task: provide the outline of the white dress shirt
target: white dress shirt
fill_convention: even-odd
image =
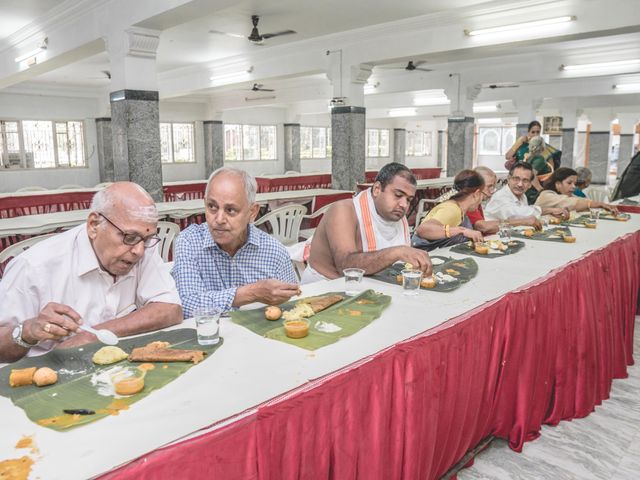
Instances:
[[[518,197],[512,192],[508,185],[505,185],[492,196],[490,200],[484,208],[484,215],[486,220],[499,220],[518,219],[531,216],[540,217],[542,210],[539,206],[529,205],[526,197],[524,194]]]
[[[84,323],[91,326],[126,315],[151,302],[181,304],[174,281],[157,251],[157,247],[146,250],[141,260],[126,275],[115,278],[101,268],[87,234],[86,223],[70,230],[38,243],[12,260],[8,265],[0,282],[0,326],[13,326],[35,317],[50,302],[68,305],[80,315]],[[54,341],[42,341],[27,354],[32,356],[44,353],[56,346]]]

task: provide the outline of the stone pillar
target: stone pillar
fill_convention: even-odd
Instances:
[[[592,171],[592,183],[597,184],[607,184],[609,165],[608,157],[609,151],[610,131],[591,131],[589,135],[589,162],[587,166]]]
[[[332,188],[346,190],[356,190],[356,184],[364,182],[365,174],[365,107],[342,106],[333,108],[331,114],[332,142]]]
[[[394,150],[393,161],[402,164],[406,164],[406,129],[400,128],[394,128],[393,133]]]
[[[300,123],[284,123],[284,171],[292,171],[301,172],[300,147]]]
[[[620,178],[629,164],[632,156],[633,156],[633,134],[620,134],[619,154],[618,158],[617,169],[617,178]]]
[[[561,166],[566,167],[573,168],[574,162],[574,156],[575,128],[562,128],[562,134],[561,147],[562,153],[561,162]]]
[[[475,126],[473,117],[452,117],[448,119],[447,161],[447,176],[454,176],[463,169],[469,169],[473,168],[473,156],[474,130]]]
[[[205,178],[208,178],[213,171],[224,166],[224,129],[223,122],[219,120],[203,121],[204,141]]]
[[[446,173],[447,144],[447,130],[438,130],[437,145],[438,156],[437,161],[437,166],[440,167],[442,172]]]
[[[100,182],[114,182],[114,167],[111,122],[111,118],[95,118],[97,137],[97,152],[99,164],[99,168]]]
[[[553,147],[559,150],[562,150],[562,135],[549,135],[549,140],[548,144]]]
[[[127,180],[137,183],[147,190],[156,202],[163,200],[163,191],[162,168],[160,154],[159,109],[158,91],[121,90],[111,93],[111,105],[112,119],[111,123],[113,152],[114,180],[119,181]]]

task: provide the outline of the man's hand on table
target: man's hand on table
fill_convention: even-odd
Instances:
[[[57,345],[56,348],[60,348],[64,349],[78,347],[87,344],[96,342],[97,338],[93,334],[86,332],[80,332]]]
[[[407,246],[400,246],[402,247],[397,247],[399,251],[398,254],[398,260],[406,263],[410,263],[414,269],[422,271],[424,275],[428,276],[432,274],[432,264],[429,256],[427,252],[423,250]]]
[[[76,332],[81,321],[80,315],[70,307],[59,303],[50,302],[41,310],[37,317],[24,321],[22,337],[24,341],[30,344],[35,344],[44,340],[50,340],[59,341],[65,339],[72,333]]]
[[[293,296],[300,294],[300,290],[297,284],[288,283],[273,279],[268,279],[259,281],[251,285],[255,299],[255,301],[271,305],[277,305],[289,300]]]

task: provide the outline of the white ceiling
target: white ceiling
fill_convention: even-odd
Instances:
[[[423,89],[444,88],[451,83],[448,73],[459,73],[468,84],[518,82],[519,88],[496,90],[482,89],[476,101],[510,100],[525,94],[550,98],[575,95],[585,97],[596,95],[588,83],[600,85],[599,95],[609,95],[613,82],[635,80],[640,68],[590,80],[575,80],[559,70],[560,64],[593,62],[640,57],[640,9],[629,9],[632,0],[616,3],[616,9],[607,9],[602,16],[602,27],[592,26],[589,32],[568,36],[557,32],[552,37],[513,42],[479,43],[473,47],[459,48],[462,28],[445,30],[446,22],[439,26],[438,19],[463,18],[467,12],[475,12],[462,22],[473,23],[487,17],[494,24],[514,23],[503,10],[511,4],[525,14],[520,19],[545,18],[568,11],[583,19],[585,6],[607,3],[600,1],[559,0],[557,10],[549,10],[550,0],[493,0],[404,0],[400,2],[385,0],[254,0],[237,2],[233,0],[178,0],[158,2],[154,5],[170,4],[174,8],[164,11],[160,7],[145,19],[144,12],[136,12],[142,19],[134,25],[161,31],[157,57],[157,67],[161,97],[164,84],[171,85],[169,97],[180,96],[185,99],[204,99],[225,109],[246,106],[246,98],[258,95],[246,90],[256,81],[276,90],[277,99],[271,103],[287,108],[292,104],[330,98],[334,94],[325,73],[327,65],[324,59],[293,73],[282,67],[298,62],[306,51],[317,56],[325,45],[345,44],[352,52],[359,49],[359,41],[372,52],[372,64],[405,64],[409,60],[424,60],[433,72],[373,69],[369,82],[380,85],[374,94],[367,97],[367,103],[378,108],[387,101],[395,103],[388,107],[409,106],[413,94]],[[22,83],[26,86],[79,88],[104,97],[111,83],[103,71],[110,71],[109,55],[103,52],[31,75]],[[64,7],[87,6],[89,0],[1,0],[0,5],[0,54],[3,40],[14,37]],[[205,82],[190,82],[191,78],[207,76],[207,68],[227,62],[241,64],[244,58],[245,64],[272,63],[266,68],[259,69],[245,82],[214,88]],[[251,31],[251,14],[261,15],[259,30],[263,33],[292,29],[299,33],[267,40],[262,47],[251,44],[249,40],[208,33],[211,29],[246,35]],[[410,37],[413,19],[427,19],[424,35]],[[129,5],[126,0],[94,0],[95,4]],[[438,45],[455,30],[451,47]],[[183,91],[175,87],[176,83],[190,84]],[[623,2],[633,18],[620,9]],[[621,25],[616,27],[616,14]]]

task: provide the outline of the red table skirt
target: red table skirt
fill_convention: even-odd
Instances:
[[[618,208],[621,212],[632,213],[640,213],[640,206],[628,205],[619,205]]]
[[[520,452],[524,442],[537,438],[542,425],[585,416],[609,396],[612,379],[627,377],[626,367],[632,363],[634,317],[640,283],[640,233],[634,233],[550,273],[546,277],[424,333],[261,406],[258,413],[217,430],[150,453],[102,477],[109,479],[179,478],[196,477],[206,470],[208,478],[231,479],[365,479],[438,478],[488,434],[507,439],[512,449]],[[429,315],[423,309],[415,315]]]
[[[43,195],[39,195],[35,193],[32,195],[9,197],[0,198],[0,218],[11,218],[26,215],[30,215],[52,213],[63,211],[86,209],[90,207],[94,192],[79,191],[77,192],[68,192]]]

